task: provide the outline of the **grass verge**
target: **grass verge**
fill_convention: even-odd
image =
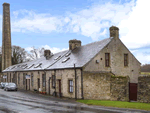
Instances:
[[[105,100],[77,100],[77,102],[78,102],[90,105],[97,105],[109,107],[113,107],[124,108],[130,108],[135,109],[148,110],[149,112],[150,108],[150,103],[145,103],[131,102],[116,101],[111,101],[107,100],[109,101]]]
[[[150,72],[141,72],[141,74],[150,75]]]

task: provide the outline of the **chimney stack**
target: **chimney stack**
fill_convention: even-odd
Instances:
[[[81,41],[80,40],[72,39],[74,40],[70,40],[69,43],[69,50],[72,50],[76,48],[76,47],[80,47],[81,45]]]
[[[3,3],[3,20],[2,35],[2,70],[3,70],[12,65],[11,57],[12,53],[11,48],[11,35],[10,20],[10,4],[8,3]]]
[[[51,56],[51,51],[49,50],[44,50],[44,58],[45,56],[46,60],[50,60],[49,59]]]
[[[119,28],[115,26],[112,26],[109,28],[110,32],[110,37],[114,37],[115,39],[119,39]]]

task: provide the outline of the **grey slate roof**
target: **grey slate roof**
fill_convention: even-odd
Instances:
[[[82,67],[86,64],[93,58],[110,42],[112,38],[108,38],[103,40],[95,42],[85,45],[84,45],[73,50],[72,51],[70,50],[63,51],[55,54],[48,60],[46,60],[46,58],[44,56],[38,59],[28,62],[15,65],[13,65],[9,67],[4,70],[3,71],[3,72],[14,71],[21,71],[38,70],[49,70],[56,69],[69,68],[73,68],[75,63],[76,67]],[[22,65],[20,66],[27,64],[28,67],[24,69],[22,67],[18,67],[16,66]],[[34,68],[34,67],[39,64],[42,63],[40,67]],[[67,59],[68,59],[66,62],[63,63],[61,63]],[[58,56],[60,58],[56,60],[55,60]],[[32,67],[28,69],[31,65],[33,65]],[[15,66],[16,68],[12,68]]]

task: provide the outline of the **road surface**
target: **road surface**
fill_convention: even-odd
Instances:
[[[0,89],[0,113],[149,113],[147,112],[141,111],[122,109],[114,108],[110,108],[98,106],[90,106],[76,102],[74,100],[63,98],[58,98],[51,96],[47,96],[35,93],[24,91],[5,91],[2,89]]]

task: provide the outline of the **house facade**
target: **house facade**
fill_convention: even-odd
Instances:
[[[127,48],[121,41],[119,38],[119,28],[113,26],[109,28],[110,32],[110,37],[106,39],[88,44],[82,46],[80,40],[73,39],[69,41],[69,50],[64,51],[54,54],[52,54],[50,50],[45,50],[44,56],[36,60],[11,66],[3,70],[3,75],[8,77],[2,81],[15,82],[18,86],[19,89],[32,90],[30,91],[39,90],[45,92],[50,95],[61,96],[72,98],[85,99],[102,99],[111,100],[113,95],[114,95],[114,91],[112,87],[116,80],[118,84],[122,83],[118,87],[123,86],[122,89],[119,89],[118,94],[119,96],[121,94],[120,100],[129,101],[129,87],[128,83],[133,83],[138,84],[138,78],[140,74],[140,63]],[[113,79],[114,76],[120,76],[125,77],[122,79]],[[114,96],[114,100],[117,100],[119,98]],[[123,89],[124,93],[120,92]]]

